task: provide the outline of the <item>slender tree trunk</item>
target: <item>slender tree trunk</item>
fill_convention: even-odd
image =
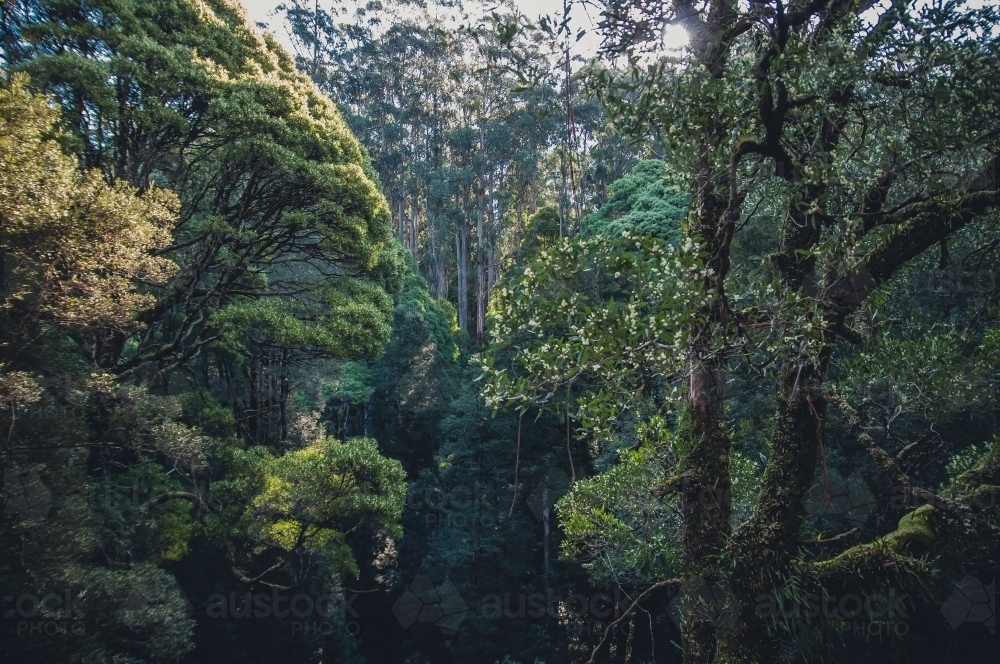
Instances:
[[[399,245],[406,246],[405,239],[406,220],[405,213],[405,192],[400,188],[397,204],[397,216],[398,225],[397,227]]]
[[[438,227],[442,219],[429,217],[427,230],[429,258],[428,262],[430,291],[433,297],[447,299],[449,294],[448,261],[445,246],[447,242],[447,235]],[[430,210],[430,204],[428,200],[428,210]]]
[[[349,408],[350,402],[347,394],[343,394],[341,397],[340,420],[338,431],[338,436],[341,441],[346,441],[348,436],[348,426]]]
[[[258,439],[260,410],[259,403],[259,395],[257,385],[258,374],[256,365],[256,361],[252,358],[248,358],[244,366],[244,376],[248,391],[247,427],[253,444],[260,444]]]
[[[486,291],[484,295],[484,306],[488,307],[489,294],[499,277],[500,262],[498,258],[499,242],[497,241],[498,225],[493,205],[495,192],[489,190],[487,199],[490,204],[487,207],[487,227],[485,231],[487,240],[486,271]]]
[[[278,376],[273,369],[272,362],[269,361],[267,366],[269,377],[269,384],[267,404],[266,410],[267,414],[267,425],[265,429],[265,438],[269,444],[275,434],[278,441],[282,440],[280,419],[281,413],[280,392]]]
[[[457,308],[459,329],[468,332],[468,278],[469,256],[469,233],[468,222],[470,211],[470,196],[467,188],[463,196],[463,216],[461,222],[456,224],[456,259],[457,281]]]
[[[419,240],[418,236],[419,212],[419,196],[415,190],[411,197],[411,216],[409,220],[409,250],[415,261],[419,263]]]
[[[516,220],[514,232],[514,245],[517,259],[520,259],[520,250],[522,238],[523,220],[523,201],[524,189],[523,186],[518,195],[516,206]]]
[[[581,218],[581,212],[580,197],[577,190],[575,162],[575,150],[577,142],[573,98],[572,70],[569,45],[567,41],[565,52],[565,87],[567,128],[566,141],[570,183],[570,187],[573,198],[573,205],[576,217],[575,221],[579,225]],[[568,223],[566,230],[568,235],[570,230]]]
[[[438,274],[439,270],[439,251],[437,239],[436,222],[430,211],[430,202],[427,200],[427,252],[426,275],[429,287],[430,295],[435,298],[440,297],[439,282]]]
[[[486,285],[486,260],[484,251],[485,211],[485,188],[484,175],[480,173],[477,192],[478,202],[476,238],[477,245],[476,252],[476,344],[482,347],[484,335]],[[482,127],[480,127],[480,151],[483,152],[484,142]]]
[[[281,356],[280,367],[281,376],[280,381],[279,409],[280,427],[280,441],[285,442],[288,436],[287,415],[287,406],[290,395],[290,383],[286,371],[288,360],[288,351],[283,351]]]
[[[560,154],[560,163],[561,189],[559,201],[559,233],[561,238],[568,234],[568,222],[567,201],[568,197],[567,190],[567,178],[566,155],[564,150]]]

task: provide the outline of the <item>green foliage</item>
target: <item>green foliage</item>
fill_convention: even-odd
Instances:
[[[579,481],[557,504],[559,520],[566,539],[562,542],[562,555],[569,559],[582,561],[594,581],[601,584],[618,583],[650,584],[677,575],[681,559],[680,538],[681,521],[674,501],[663,500],[653,495],[652,489],[665,475],[675,470],[677,458],[668,439],[658,446],[645,445],[635,450],[621,450],[618,464],[597,476]]]
[[[619,239],[627,231],[634,235],[652,237],[675,243],[679,241],[681,234],[680,224],[686,218],[689,196],[666,182],[667,166],[665,162],[657,160],[645,160],[638,163],[628,175],[610,184],[608,188],[608,198],[599,211],[583,220],[588,233],[605,234]]]
[[[208,390],[200,390],[186,393],[180,397],[183,411],[183,419],[201,430],[208,435],[217,440],[233,439],[236,435],[236,421],[232,410],[224,406]]]
[[[327,559],[333,570],[358,574],[357,564],[346,541],[346,536],[368,522],[397,538],[401,537],[400,519],[405,493],[405,474],[399,462],[382,457],[375,440],[356,438],[343,442],[327,436],[306,447],[277,456],[260,447],[233,452],[233,478],[219,483],[218,490],[225,496],[230,494],[245,506],[234,528],[258,546],[279,551],[279,556],[285,559],[291,554],[318,555]]]
[[[930,420],[944,424],[964,412],[977,411],[989,405],[993,397],[992,366],[985,355],[989,352],[989,336],[983,339],[984,345],[977,344],[979,333],[971,338],[946,323],[926,327],[915,320],[899,329],[900,336],[878,335],[868,352],[860,352],[846,360],[842,365],[847,384],[860,396],[859,403],[874,402],[882,409],[917,408]]]
[[[272,298],[234,303],[216,312],[210,322],[218,331],[222,342],[233,352],[243,355],[248,352],[248,345],[298,349],[308,354],[339,358],[358,357],[379,357],[390,332],[388,318],[393,300],[379,286],[360,280],[345,280],[321,291],[317,289],[311,302]]]
[[[597,363],[594,376],[580,370],[583,343],[560,356],[564,338],[581,337],[576,308],[560,309],[561,297],[603,289],[590,307],[611,317],[643,282],[587,284],[589,263],[582,261],[554,275],[533,263],[513,295],[500,290],[497,342],[512,350],[502,363],[486,355],[485,395],[492,407],[551,408],[577,403],[576,415],[594,457],[631,435],[643,397],[666,410],[683,396],[687,403],[676,423],[679,466],[698,490],[726,487],[718,503],[684,497],[682,577],[688,587],[704,576],[728,577],[737,613],[733,630],[694,619],[681,628],[685,660],[777,661],[784,644],[748,608],[799,563],[816,571],[821,583],[850,580],[851,592],[904,576],[923,581],[964,573],[990,575],[996,560],[993,508],[972,508],[972,486],[964,487],[958,506],[939,499],[917,509],[892,503],[903,484],[925,495],[948,490],[947,461],[970,462],[962,450],[993,437],[996,429],[996,363],[991,364],[996,283],[982,289],[926,287],[943,270],[996,274],[997,167],[997,51],[996,10],[958,2],[932,6],[900,1],[875,10],[857,5],[799,5],[787,12],[714,3],[701,15],[684,3],[608,3],[604,47],[627,65],[592,69],[589,87],[605,102],[616,126],[638,137],[657,135],[668,166],[656,167],[693,196],[679,233],[704,263],[696,278],[710,297],[691,298],[688,318],[667,321],[650,339],[681,341],[671,362],[628,373],[611,364]],[[803,531],[828,523],[803,507],[815,476],[822,480],[828,463],[877,475],[871,519],[852,531],[865,544],[852,545],[846,536],[824,545],[802,546]],[[586,556],[609,556],[626,569],[625,553],[640,550],[639,526],[629,522],[596,479],[579,483],[599,495],[566,522]],[[641,177],[609,187],[607,218],[590,219],[605,234],[645,192]],[[692,40],[684,51],[663,53],[661,27],[682,22]],[[636,346],[627,329],[611,324],[601,345],[627,358]],[[839,660],[825,632],[794,650],[797,656]],[[969,484],[989,492],[990,456],[966,474]],[[888,657],[888,647],[857,641],[852,656]],[[827,397],[848,392],[863,415],[848,416],[850,407]],[[851,532],[847,516],[837,514],[835,532]],[[602,474],[623,473],[624,460]],[[731,523],[716,517],[732,508]]]
[[[351,404],[367,404],[374,392],[374,378],[372,373],[366,365],[358,362],[346,362],[340,364],[338,368],[338,374],[334,380],[324,383],[322,387],[322,394],[328,401],[345,396]]]
[[[8,366],[30,343],[37,343],[43,325],[55,324],[65,328],[131,331],[137,329],[136,316],[153,304],[153,297],[138,290],[136,279],[152,284],[163,284],[178,268],[171,260],[150,255],[150,251],[163,249],[170,241],[170,231],[175,222],[176,196],[156,188],[141,195],[126,183],[108,187],[98,171],[80,172],[74,159],[62,152],[56,131],[57,115],[45,97],[28,94],[26,76],[18,75],[0,87],[0,244],[10,268],[5,267],[5,282],[0,314],[8,331],[0,344],[0,365]]]
[[[454,309],[446,300],[433,298],[430,294],[427,281],[412,269],[406,274],[393,312],[394,330],[394,337],[391,343],[396,355],[405,354],[404,349],[414,349],[414,343],[421,347],[428,343],[433,344],[435,354],[443,363],[453,363],[458,359],[459,347],[456,338],[457,328]]]
[[[164,346],[175,362],[186,363],[196,350],[220,334],[227,346],[256,360],[276,347],[312,354],[375,356],[388,337],[389,302],[382,289],[397,289],[404,265],[392,236],[389,211],[363,151],[331,101],[296,69],[285,51],[247,26],[240,7],[224,0],[204,3],[175,0],[124,4],[95,0],[79,13],[57,2],[39,2],[21,29],[27,55],[16,67],[29,73],[34,86],[52,92],[85,162],[101,168],[111,177],[144,189],[165,182],[181,197],[181,220],[174,232],[174,245],[164,253],[179,264],[180,271],[158,295],[160,304],[151,332],[122,368],[128,370],[152,359],[162,363]],[[107,25],[88,21],[90,15],[107,16]],[[98,127],[116,127],[118,134],[104,132]],[[169,316],[171,325],[156,325]],[[112,366],[118,357],[103,359]]]
[[[45,506],[8,512],[0,529],[3,559],[20,561],[1,570],[4,587],[34,593],[73,591],[83,598],[85,631],[57,639],[3,635],[5,647],[42,661],[138,662],[182,660],[195,647],[194,621],[177,583],[197,602],[221,585],[244,592],[262,581],[330,592],[341,572],[359,571],[357,556],[368,556],[372,538],[397,539],[405,484],[401,466],[381,455],[374,440],[292,439],[293,393],[321,389],[320,361],[378,360],[390,335],[394,301],[407,265],[390,227],[391,217],[367,157],[335,107],[296,67],[284,49],[246,24],[242,7],[228,0],[69,3],[29,0],[0,8],[5,83],[0,93],[0,253],[5,257],[0,355],[5,490],[24,482]],[[350,651],[349,642],[316,637],[289,644],[287,654]],[[258,626],[209,622],[202,648]],[[361,401],[370,395],[372,379],[357,371],[348,391]]]
[[[560,237],[560,224],[559,213],[557,209],[550,205],[539,208],[537,212],[528,219],[528,232],[534,243],[542,247],[551,245],[556,240]]]
[[[367,661],[569,661],[589,652],[607,622],[575,622],[566,602],[545,614],[509,617],[518,595],[636,593],[670,576],[727,578],[740,607],[783,584],[947,586],[948,575],[987,575],[996,568],[997,489],[998,244],[996,207],[997,11],[962,4],[797,4],[786,11],[712,3],[706,21],[683,3],[611,3],[600,28],[609,35],[636,19],[616,67],[596,62],[563,75],[563,45],[519,30],[518,18],[499,14],[455,28],[441,14],[465,12],[448,1],[420,14],[409,3],[360,5],[353,16],[297,0],[285,9],[300,58],[252,30],[235,0],[5,0],[0,7],[4,83],[0,92],[0,422],[5,506],[0,531],[0,580],[6,590],[74,597],[84,632],[24,636],[5,625],[2,647],[31,662],[355,661],[349,602],[325,624],[336,633],[297,633],[289,620],[204,620],[205,597],[286,590],[343,599],[360,597]],[[743,611],[734,630],[672,629],[661,593],[611,634],[610,660],[661,661],[679,640],[689,660],[776,661],[775,650],[748,651],[775,636]],[[392,607],[416,576],[453,583],[470,609],[457,635],[427,624],[403,627]],[[815,516],[802,499],[833,468],[874,488],[872,512]],[[682,18],[695,37],[685,54],[632,57],[638,39]],[[819,629],[780,649],[839,662],[835,642]],[[468,334],[473,303],[489,311],[489,340],[476,350]],[[919,639],[941,624],[938,598],[913,620]],[[556,506],[561,533],[545,501],[564,471],[575,480]],[[697,519],[709,498],[732,508],[730,522]],[[893,504],[901,482],[927,505]],[[871,641],[852,658],[890,661]],[[664,158],[631,164],[649,141]],[[480,611],[487,596],[501,600],[498,620]],[[38,618],[63,620],[45,603]],[[555,36],[571,38],[568,16]],[[620,130],[641,134],[631,147]]]
[[[997,445],[997,437],[981,445],[971,445],[952,457],[947,464],[948,476],[952,483],[968,471],[983,465],[996,453]]]
[[[483,357],[486,381],[482,390],[488,406],[496,409],[508,407],[558,409],[557,395],[577,384],[577,392],[572,395],[580,424],[600,438],[608,434],[615,418],[643,388],[654,389],[651,380],[665,383],[676,378],[683,369],[690,327],[710,298],[701,291],[701,261],[689,245],[677,249],[655,238],[632,238],[628,231],[620,241],[601,237],[582,240],[565,240],[541,254],[523,270],[523,274],[498,290],[490,320],[493,345]],[[498,353],[511,352],[510,367],[497,365]],[[666,395],[677,395],[676,387]]]
[[[386,453],[403,461],[409,473],[415,474],[429,463],[440,442],[438,423],[448,415],[450,402],[455,397],[458,379],[468,355],[463,355],[462,346],[468,343],[468,337],[457,329],[455,310],[447,301],[431,297],[426,280],[418,274],[414,265],[404,278],[392,315],[392,335],[381,361],[369,364],[374,392],[367,413],[371,414],[371,435],[384,442]]]
[[[412,569],[400,564],[400,573],[438,579],[447,577],[471,608],[451,649],[457,661],[476,662],[502,658],[505,653],[517,653],[518,661],[568,662],[567,644],[575,639],[564,628],[550,629],[551,615],[514,614],[525,626],[512,630],[509,618],[483,610],[490,598],[508,598],[509,608],[516,613],[520,594],[544,597],[571,587],[582,593],[592,592],[578,566],[558,560],[559,537],[556,531],[554,510],[547,515],[540,513],[538,488],[553,469],[566,469],[564,432],[553,417],[519,419],[509,412],[494,418],[478,397],[475,368],[470,365],[462,374],[454,396],[440,420],[429,422],[438,449],[409,487],[405,537],[399,554],[402,562],[411,551],[417,557]],[[411,630],[399,645],[406,654],[434,652],[434,635]],[[519,461],[516,442],[519,432],[522,443]],[[515,488],[515,465],[517,469],[517,492]]]

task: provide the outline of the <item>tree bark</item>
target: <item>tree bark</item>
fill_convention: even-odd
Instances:
[[[485,313],[486,282],[486,266],[484,250],[485,202],[485,175],[480,171],[477,194],[478,202],[476,236],[476,326],[475,337],[477,346],[483,346]],[[482,129],[480,126],[480,153],[484,151],[484,138]]]
[[[406,224],[405,207],[405,193],[400,189],[397,205],[397,216],[398,225],[397,227],[399,245],[406,246],[405,235]]]
[[[826,355],[819,366],[787,359],[781,368],[771,443],[771,452],[762,477],[756,507],[751,518],[733,533],[731,549],[736,558],[736,566],[729,582],[734,601],[733,628],[721,636],[718,662],[775,662],[780,644],[768,636],[764,620],[755,612],[760,596],[773,591],[779,583],[795,550],[804,512],[803,500],[813,483],[816,462],[821,448],[824,422],[827,405],[822,393],[822,377],[826,362]]]
[[[717,626],[703,605],[703,589],[721,581],[719,558],[727,545],[731,527],[731,481],[729,469],[730,442],[725,421],[725,388],[724,369],[725,355],[711,345],[715,330],[726,325],[726,310],[724,281],[728,273],[731,232],[726,232],[728,204],[725,195],[712,183],[716,180],[711,163],[704,162],[694,190],[697,214],[688,232],[710,258],[706,266],[711,270],[704,283],[706,291],[715,295],[706,309],[704,321],[693,332],[692,337],[697,340],[689,349],[689,379],[687,406],[691,424],[681,500],[683,521],[682,545],[684,554],[684,564],[681,582],[682,608],[686,617],[682,638],[682,653],[684,664],[708,664],[714,657]],[[707,134],[717,130],[711,124],[703,129]]]
[[[409,250],[415,261],[419,262],[419,240],[418,236],[419,224],[419,197],[416,191],[411,196],[411,215],[409,219]]]
[[[699,603],[704,600],[699,596],[705,585],[719,582],[717,557],[723,551],[730,530],[731,508],[731,484],[729,472],[729,440],[724,421],[724,375],[718,363],[699,361],[693,352],[688,398],[691,426],[690,452],[686,460],[686,478],[682,485],[681,501],[683,520],[682,544],[684,555],[684,570],[681,582],[682,606],[686,619],[682,643],[682,653],[685,664],[707,664],[712,661],[716,626]]]
[[[468,332],[468,298],[469,238],[468,222],[470,211],[470,197],[467,189],[463,196],[463,212],[462,219],[456,223],[455,233],[456,237],[457,305],[458,321],[459,328],[463,331]]]

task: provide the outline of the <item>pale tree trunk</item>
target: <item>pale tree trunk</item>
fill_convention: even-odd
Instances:
[[[498,258],[499,254],[499,243],[497,239],[499,233],[496,215],[492,204],[494,192],[490,191],[488,199],[491,203],[487,208],[488,218],[488,225],[486,230],[487,244],[487,261],[486,270],[487,274],[485,299],[486,305],[488,308],[489,294],[499,277],[500,262]]]
[[[467,189],[463,197],[463,216],[461,222],[457,222],[455,232],[456,238],[457,306],[459,328],[463,331],[468,332],[468,278],[469,256],[469,233],[468,222],[470,210],[470,197]]]
[[[448,298],[447,258],[445,254],[441,235],[437,220],[429,216],[427,220],[427,243],[428,259],[427,264],[430,293],[434,298]],[[428,213],[430,210],[430,205],[428,200]]]
[[[484,206],[484,193],[481,187],[478,194],[477,228],[476,273],[476,344],[482,347],[483,341],[485,315],[486,277],[486,261],[483,238],[484,232],[484,217],[485,213]]]
[[[526,187],[522,187],[518,195],[516,206],[516,221],[514,231],[513,245],[515,249],[517,259],[520,259],[520,250],[522,238],[523,220],[523,197]]]
[[[579,225],[581,218],[581,211],[580,198],[577,189],[575,162],[575,150],[577,142],[573,98],[572,71],[569,44],[565,49],[565,87],[567,127],[566,142],[568,158],[570,185],[573,198],[573,207],[576,217],[575,221]],[[567,236],[570,231],[570,227],[567,223]]]
[[[398,196],[397,203],[397,227],[399,245],[406,246],[405,235],[406,226],[405,203],[405,192],[401,189]]]
[[[415,261],[419,262],[419,239],[418,235],[419,225],[419,196],[415,190],[411,197],[411,215],[409,219],[409,243],[408,247]]]
[[[561,191],[559,201],[559,233],[561,238],[568,234],[568,213],[566,203],[568,199],[567,186],[567,177],[566,156],[565,152],[561,152],[560,159]]]
[[[481,171],[478,178],[477,199],[478,203],[476,237],[476,326],[475,339],[478,346],[483,346],[486,305],[485,301],[487,289],[486,284],[486,257],[484,251],[485,213],[485,174]],[[482,126],[480,124],[479,136],[480,154],[484,156],[484,136]]]

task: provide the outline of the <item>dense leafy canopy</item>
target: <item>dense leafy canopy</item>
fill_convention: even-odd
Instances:
[[[625,131],[658,133],[671,182],[687,182],[692,199],[681,234],[705,263],[698,279],[709,298],[650,338],[683,340],[673,374],[686,385],[680,401],[667,390],[638,389],[631,365],[600,364],[599,381],[550,381],[599,451],[663,414],[677,460],[646,481],[655,495],[679,502],[683,564],[668,570],[644,554],[644,521],[633,518],[637,500],[586,481],[562,502],[571,552],[629,567],[627,552],[647,561],[649,579],[680,590],[684,661],[773,661],[808,648],[887,649],[839,636],[834,624],[758,611],[760,598],[844,593],[913,592],[916,615],[932,616],[964,573],[989,578],[997,525],[995,502],[972,497],[993,494],[996,374],[989,358],[996,322],[997,129],[997,16],[993,8],[971,9],[960,3],[914,6],[901,1],[878,9],[850,3],[752,4],[746,9],[724,2],[615,3],[605,13],[605,50],[627,60],[625,75],[600,69],[590,84]],[[496,404],[538,405],[549,363],[543,352],[575,341],[576,329],[553,325],[539,334],[538,306],[558,312],[562,301],[545,297],[550,283],[587,276],[589,264],[580,262],[535,283],[529,264],[498,321],[521,366],[487,365],[487,396]],[[656,57],[657,28],[673,21],[685,27],[693,41],[682,57]],[[951,266],[969,276],[971,260],[982,281],[975,291],[925,286]],[[619,348],[624,361],[635,347],[631,330],[611,327],[600,348]],[[942,469],[972,455],[982,470],[964,480]],[[725,620],[698,608],[707,583]],[[738,486],[748,475],[759,488],[749,510]],[[586,315],[612,318],[620,305],[612,298]],[[588,416],[593,401],[605,403],[592,434]],[[623,455],[610,474],[627,472],[636,457]]]
[[[63,153],[52,135],[58,115],[44,100],[26,93],[24,77],[18,77],[0,93],[0,186],[3,250],[13,269],[5,274],[3,317],[7,331],[2,346],[4,368],[14,370],[21,355],[38,341],[39,327],[52,324],[80,331],[96,327],[134,331],[137,313],[153,304],[153,296],[137,291],[137,282],[163,285],[177,270],[176,263],[149,253],[168,245],[176,213],[176,197],[156,188],[140,196],[126,184],[108,186],[98,172],[80,173],[73,159]]]
[[[0,431],[4,513],[0,528],[0,578],[5,589],[3,648],[27,661],[132,664],[151,662],[543,663],[993,662],[991,586],[998,560],[1000,302],[997,167],[1000,148],[1000,17],[995,7],[955,0],[936,2],[607,0],[592,6],[602,49],[584,63],[578,9],[534,20],[505,3],[288,1],[277,9],[294,54],[249,25],[236,0],[1,0],[0,5]],[[677,50],[664,41],[681,26],[689,42]]]
[[[676,241],[679,236],[679,221],[686,218],[689,199],[682,191],[667,184],[667,165],[660,160],[645,160],[638,163],[628,175],[612,183],[608,189],[608,199],[595,214],[587,218],[585,224],[589,232],[620,237],[624,232]]]
[[[287,52],[249,27],[236,3],[165,2],[3,3],[6,81],[0,96],[3,282],[4,485],[8,509],[4,529],[4,586],[80,598],[76,629],[60,640],[15,639],[15,649],[65,661],[156,661],[184,657],[195,647],[192,609],[205,606],[205,588],[308,587],[338,596],[340,576],[359,574],[352,547],[397,538],[406,480],[398,463],[382,456],[373,440],[340,441],[301,423],[291,394],[313,389],[312,362],[380,357],[390,335],[394,297],[406,268],[394,239],[389,212],[366,155],[331,101],[297,70]],[[239,634],[241,625],[215,623],[222,633]]]

